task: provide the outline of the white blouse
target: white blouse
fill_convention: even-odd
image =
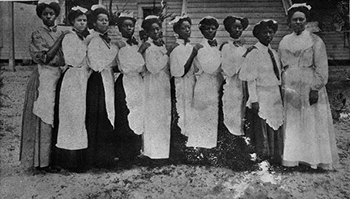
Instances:
[[[87,51],[87,47],[85,43],[81,41],[77,35],[74,31],[69,32],[71,33],[66,34],[62,42],[62,50],[64,54],[64,57],[66,65],[67,65],[80,68],[83,64],[83,61],[86,56]]]
[[[176,43],[180,44],[172,51],[170,58],[170,67],[171,75],[175,77],[182,77],[184,74],[185,70],[184,66],[192,53],[193,49],[193,46],[189,43],[185,44],[183,39],[177,39]]]

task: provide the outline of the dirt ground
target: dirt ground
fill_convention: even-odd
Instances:
[[[3,105],[0,111],[2,126],[0,134],[0,198],[8,199],[19,198],[48,198],[52,199],[57,198],[97,198],[101,199],[116,198],[129,198],[133,199],[152,198],[165,198],[169,199],[176,198],[187,199],[198,198],[203,199],[226,198],[280,198],[304,198],[308,199],[321,198],[343,199],[350,198],[350,117],[349,113],[350,93],[350,83],[345,79],[350,76],[350,66],[330,66],[330,73],[328,91],[334,118],[338,151],[342,167],[335,172],[313,171],[308,169],[286,170],[281,167],[271,167],[265,162],[260,163],[258,170],[237,172],[228,169],[202,166],[174,165],[153,168],[145,167],[136,167],[126,170],[92,170],[85,173],[75,173],[64,171],[56,174],[26,170],[19,165],[19,154],[21,119],[24,94],[27,80],[31,72],[32,66],[17,66],[17,72],[2,70],[3,83],[1,100]]]

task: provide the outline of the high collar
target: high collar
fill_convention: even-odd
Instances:
[[[186,43],[184,39],[181,39],[177,38],[176,40],[176,44],[177,43],[185,45],[189,44],[189,39],[186,40],[188,40]]]
[[[45,25],[43,25],[42,28],[49,32],[57,32],[57,25],[51,26],[53,27],[49,27]]]
[[[260,50],[264,51],[268,51],[268,49],[272,50],[271,49],[270,43],[268,46],[263,45],[261,42],[257,42],[254,46],[258,48]]]
[[[213,40],[211,40],[207,39],[203,37],[202,44],[203,44],[209,47],[214,47],[216,46],[211,46],[209,43],[209,41],[214,41],[215,40],[216,41],[217,41],[215,37],[214,36]],[[217,43],[217,45],[216,48],[218,45]]]
[[[231,37],[230,36],[230,41],[228,41],[234,45],[234,46],[238,47],[239,46],[243,46],[243,44],[241,38],[235,39]]]

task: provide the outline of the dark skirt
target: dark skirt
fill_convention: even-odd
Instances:
[[[88,137],[88,147],[86,150],[86,158],[88,167],[102,168],[111,167],[115,166],[115,162],[117,155],[117,148],[116,135],[113,129],[113,127],[108,118],[106,109],[104,88],[101,74],[97,72],[92,72],[88,80],[87,89],[86,114],[86,126]]]
[[[246,120],[245,131],[246,135],[250,138],[255,151],[259,158],[269,160],[274,163],[280,163],[283,151],[283,137],[282,126],[277,130],[272,129],[266,122],[266,120],[260,118],[257,112],[247,108],[246,113]]]
[[[254,169],[256,164],[251,159],[250,153],[252,153],[252,150],[250,146],[246,144],[244,136],[238,136],[231,134],[224,124],[223,118],[223,109],[222,100],[223,90],[223,86],[225,83],[224,81],[220,88],[219,93],[219,102],[218,104],[219,108],[218,117],[218,137],[217,146],[211,149],[187,147],[185,155],[187,163],[193,164],[206,165],[228,168],[232,170],[238,171],[242,171]]]
[[[175,83],[174,78],[171,78],[170,82],[171,90],[171,107],[172,105],[171,112],[171,127],[170,148],[170,159],[173,163],[178,164],[184,163],[185,159],[186,145],[187,140],[187,136],[183,135],[179,126],[178,127],[178,122],[179,116],[176,109],[176,94]]]
[[[128,165],[132,164],[135,159],[140,153],[142,145],[142,139],[141,135],[136,135],[130,127],[128,119],[129,110],[127,106],[126,100],[126,96],[125,91],[123,85],[123,74],[120,74],[115,84],[115,134],[117,135],[118,145],[118,155],[120,160],[120,164],[123,165],[123,164]]]
[[[39,77],[38,68],[36,67],[32,73],[29,79],[25,95],[23,110],[22,121],[21,138],[20,153],[20,157],[21,165],[26,168],[35,167],[46,167],[50,165],[51,161],[52,134],[52,129],[51,125],[44,123],[40,118],[33,114],[33,110],[34,102],[38,97]]]

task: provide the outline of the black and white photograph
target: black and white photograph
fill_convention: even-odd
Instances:
[[[349,0],[76,0],[0,0],[0,198],[9,199],[249,199],[350,199],[350,9]]]

